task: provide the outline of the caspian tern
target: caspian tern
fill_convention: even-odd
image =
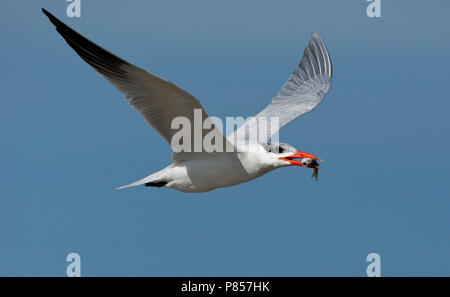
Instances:
[[[320,159],[311,154],[299,151],[286,143],[268,143],[268,139],[278,131],[272,131],[265,142],[258,138],[258,144],[250,150],[237,150],[233,152],[173,152],[173,164],[142,179],[117,189],[132,187],[141,185],[172,188],[184,192],[205,192],[218,188],[233,186],[259,177],[277,168],[296,165],[315,169],[313,176],[317,178]],[[208,118],[198,100],[187,92],[168,81],[158,77],[112,54],[84,37],[63,23],[43,8],[43,13],[47,16],[58,32],[83,60],[89,64],[120,91],[125,94],[128,101],[145,119],[170,145],[172,137],[176,131],[171,128],[171,120],[182,115],[193,122],[194,109],[200,109],[203,117]],[[313,33],[298,66],[269,105],[253,118],[278,118],[280,128],[299,116],[311,111],[322,101],[331,88],[332,66],[328,51],[324,43],[317,33]],[[247,128],[240,127],[231,135],[226,138],[221,134],[224,142],[238,148],[252,130],[257,129],[257,124],[250,121],[246,122]],[[216,129],[213,125],[211,129]]]

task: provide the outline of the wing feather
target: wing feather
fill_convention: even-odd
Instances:
[[[294,119],[314,109],[321,103],[325,96],[329,91],[331,86],[332,66],[328,51],[323,41],[317,33],[312,33],[312,36],[305,50],[299,66],[295,69],[289,78],[269,105],[260,112],[253,118],[245,123],[232,134],[228,138],[231,142],[236,144],[249,142],[251,132],[259,136],[251,138],[261,141],[267,141],[284,126]],[[262,134],[258,130],[258,125],[259,119],[265,119],[268,129],[267,133]],[[274,129],[270,124],[273,117],[278,118],[278,129]]]
[[[178,131],[171,128],[172,120],[176,117],[182,116],[189,119],[193,130],[194,116],[194,109],[201,109],[202,113],[202,119],[205,120],[208,116],[197,99],[187,92],[168,81],[158,77],[126,61],[95,44],[63,23],[46,10],[42,9],[43,13],[47,16],[58,32],[81,58],[91,66],[111,83],[121,92],[125,94],[129,102],[145,119],[170,145],[173,134]],[[211,132],[212,129],[203,129],[202,137],[207,133]],[[226,143],[225,137],[222,143]],[[191,136],[194,135],[192,130]]]

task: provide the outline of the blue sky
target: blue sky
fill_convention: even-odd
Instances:
[[[380,253],[382,276],[450,275],[450,194],[449,85],[450,51],[448,1],[382,1],[382,18],[373,20],[365,15],[367,1],[126,1],[82,1],[82,18],[70,20],[65,14],[66,1],[22,1],[3,1],[0,13],[3,64],[0,121],[1,145],[0,152],[0,275],[65,275],[67,254],[75,252],[81,255],[82,276],[248,276],[365,276],[367,253]],[[113,191],[117,187],[161,169],[172,161],[168,145],[128,104],[120,94],[76,55],[56,32],[41,12],[43,6],[77,31],[132,63],[174,82],[197,97],[211,116],[252,116],[269,103],[299,61],[312,31],[319,32],[329,48],[334,67],[333,87],[323,103],[313,112],[294,121],[280,132],[280,140],[325,159],[318,183],[310,178],[311,171],[300,167],[279,169],[251,182],[202,194],[186,194],[168,189],[136,188],[124,191]]]

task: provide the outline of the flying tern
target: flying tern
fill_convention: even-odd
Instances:
[[[285,143],[269,143],[269,138],[278,131],[271,131],[264,140],[260,138],[252,150],[236,150],[232,152],[172,152],[173,163],[161,170],[133,183],[117,188],[120,189],[143,185],[153,187],[164,187],[171,188],[184,192],[198,193],[235,185],[252,180],[280,167],[293,166],[301,166],[315,169],[313,176],[317,178],[320,159],[314,155],[300,151]],[[66,25],[46,10],[42,8],[43,12],[72,49],[84,60],[125,95],[128,101],[169,144],[176,131],[171,126],[172,119],[182,116],[194,122],[194,110],[201,110],[202,118],[208,118],[199,101],[189,93],[166,80],[158,77],[118,57],[87,39]],[[306,47],[300,63],[269,105],[256,115],[253,119],[264,118],[278,118],[278,130],[294,119],[314,109],[324,98],[331,88],[332,68],[331,60],[325,44],[317,33],[312,33],[312,37]],[[248,140],[250,131],[258,129],[257,123],[251,120],[227,137],[220,134],[224,143],[239,149],[244,140]],[[210,130],[216,129],[213,125]]]

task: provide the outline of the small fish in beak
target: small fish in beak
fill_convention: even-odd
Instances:
[[[318,161],[316,160],[318,159],[314,159],[308,167],[309,168],[313,168],[314,170],[313,175],[312,173],[312,178],[315,178],[317,182],[318,180],[318,173],[320,169],[319,165],[320,165]]]
[[[308,168],[313,168],[314,170],[313,175],[312,173],[312,178],[315,178],[317,182],[318,180],[318,172],[320,169],[319,165],[321,164],[318,162],[322,162],[322,160],[318,158],[310,159],[312,158],[304,158],[302,161],[303,166],[307,167]]]

